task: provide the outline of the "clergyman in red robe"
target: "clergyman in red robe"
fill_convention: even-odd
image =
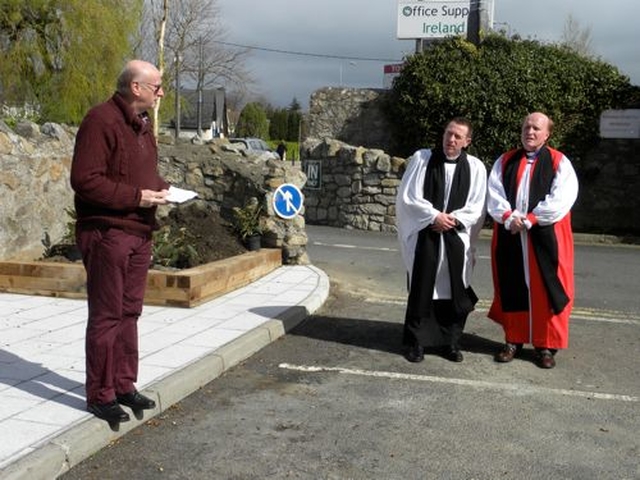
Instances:
[[[543,113],[535,112],[525,118],[522,128],[522,148],[507,152],[500,156],[493,167],[488,180],[487,211],[495,221],[492,242],[492,272],[494,288],[494,300],[487,316],[503,326],[506,343],[496,355],[494,360],[504,363],[509,362],[520,353],[524,343],[532,344],[535,349],[535,363],[542,368],[554,368],[556,350],[568,348],[569,320],[574,298],[574,274],[573,241],[570,212],[578,193],[577,177],[570,161],[562,152],[545,145],[553,129],[553,121]]]

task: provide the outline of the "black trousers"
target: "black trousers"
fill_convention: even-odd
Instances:
[[[409,313],[413,310],[408,304],[405,320],[403,340],[403,345],[411,345],[418,344],[424,347],[451,346],[457,346],[462,335],[467,320],[468,314],[460,315],[455,313],[452,300],[433,300],[430,315],[422,317],[413,316]]]

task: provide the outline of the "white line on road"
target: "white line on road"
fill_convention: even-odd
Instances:
[[[316,246],[329,247],[339,248],[346,249],[356,249],[376,251],[393,252],[399,252],[399,249],[395,248],[383,247],[370,247],[358,245],[344,244],[327,243],[315,241],[311,243]],[[479,255],[475,258],[483,260],[490,260],[490,256],[483,255]]]
[[[580,320],[607,323],[640,326],[640,316],[624,312],[594,309],[576,308],[572,311],[571,320]],[[404,297],[392,297],[372,294],[367,291],[368,296],[364,298],[364,302],[369,303],[375,303],[395,305],[406,305],[407,299]],[[491,302],[484,300],[479,300],[477,307],[474,311],[480,314],[486,314]]]
[[[320,242],[313,242],[313,245],[319,246],[340,248],[347,249],[357,249],[377,251],[396,252],[400,251],[396,248],[380,247],[368,247],[359,245],[337,244],[331,244]]]
[[[459,385],[485,389],[511,391],[519,393],[536,394],[551,394],[603,400],[609,400],[627,402],[639,402],[640,398],[636,396],[585,391],[539,387],[529,385],[507,384],[489,382],[483,381],[441,377],[435,376],[400,373],[396,372],[374,371],[336,367],[308,366],[280,363],[279,368],[283,369],[313,373],[331,372],[359,376],[404,380],[408,380]]]

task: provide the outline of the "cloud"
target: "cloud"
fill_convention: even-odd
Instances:
[[[228,32],[228,41],[240,44],[282,50],[374,59],[400,60],[415,50],[415,40],[397,40],[397,0],[218,0],[224,24]],[[636,84],[640,84],[640,63],[636,49],[640,41],[639,31],[631,19],[640,18],[640,2],[636,0],[610,0],[606,2],[577,2],[573,0],[539,0],[535,2],[524,2],[520,0],[495,0],[494,21],[525,38],[534,38],[541,41],[560,41],[567,18],[572,15],[581,28],[591,28],[592,50],[604,60],[615,65]],[[382,87],[384,64],[395,62],[354,60],[355,66],[344,60],[253,50],[246,66],[252,70],[257,82],[257,88],[274,106],[287,106],[295,96],[305,108],[313,91],[324,86],[340,86],[341,70],[343,86],[352,87]]]

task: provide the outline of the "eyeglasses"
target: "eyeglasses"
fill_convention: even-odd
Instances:
[[[162,88],[162,84],[154,84],[146,82],[138,82],[139,84],[143,84],[150,88],[154,95],[157,95]]]

